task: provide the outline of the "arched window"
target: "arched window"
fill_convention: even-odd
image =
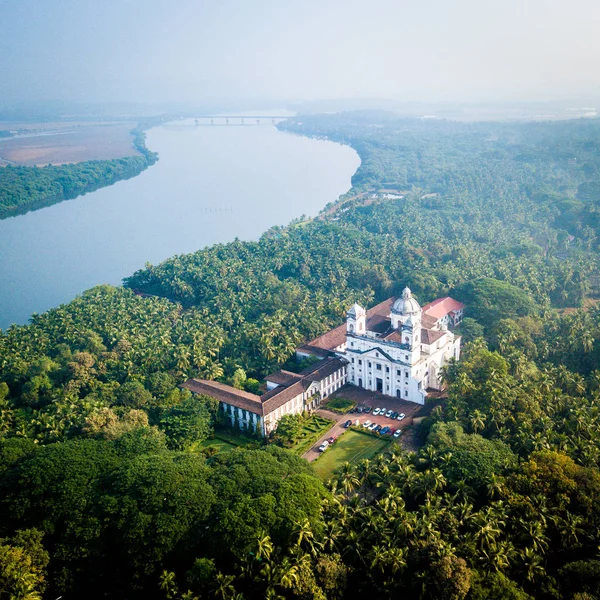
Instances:
[[[354,331],[354,326],[355,325],[351,324],[349,326],[349,331],[352,332]]]
[[[409,338],[407,337],[405,337],[405,344],[409,344]]]

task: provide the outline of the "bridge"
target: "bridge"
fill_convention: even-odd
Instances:
[[[252,124],[261,125],[261,120],[266,123],[270,120],[273,125],[276,120],[282,120],[288,118],[289,115],[284,116],[280,115],[224,115],[202,115],[195,117],[195,124],[204,126],[209,124],[207,123],[201,123],[200,120],[210,120],[210,125],[248,125]]]

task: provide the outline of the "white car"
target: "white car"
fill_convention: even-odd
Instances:
[[[370,420],[366,420],[363,424],[363,427],[367,428],[371,425],[371,421]]]
[[[400,413],[397,418],[398,421],[400,421],[404,419],[405,418],[405,414],[404,413]]]
[[[402,433],[400,429],[398,429],[394,432],[393,436],[394,438],[398,438],[401,434]]]
[[[372,431],[377,427],[377,423],[373,423],[367,428]]]
[[[393,412],[392,410],[388,410],[385,415],[387,418],[391,417],[391,416]]]
[[[372,414],[374,415],[372,416],[378,416],[380,414],[381,410],[380,408],[375,408]]]
[[[329,442],[325,441],[319,446],[318,450],[321,452],[324,452],[328,447],[329,446]]]

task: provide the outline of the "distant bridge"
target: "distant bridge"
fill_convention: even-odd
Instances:
[[[282,120],[288,118],[289,115],[284,116],[280,115],[224,115],[202,115],[195,117],[195,125],[208,125],[208,123],[200,123],[200,120],[210,120],[210,125],[248,125],[252,124],[261,125],[261,120],[266,123],[270,120],[273,125],[276,120]]]

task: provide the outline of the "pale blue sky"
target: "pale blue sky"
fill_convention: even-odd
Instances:
[[[0,98],[10,101],[22,99],[62,99],[80,101],[178,101],[199,102],[217,98],[273,98],[295,100],[326,98],[379,97],[426,101],[463,100],[557,99],[583,95],[600,96],[600,36],[596,30],[600,21],[600,3],[592,0],[318,0],[0,0]]]

